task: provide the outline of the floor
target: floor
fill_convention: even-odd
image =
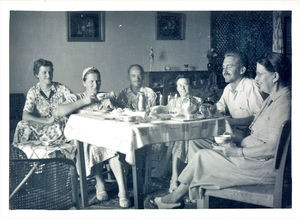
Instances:
[[[100,202],[96,199],[94,186],[94,182],[90,180],[89,185],[89,205],[88,209],[121,209],[119,206],[117,194],[117,187],[116,183],[107,183],[107,191],[109,195],[110,199],[108,201],[104,201]],[[154,204],[152,204],[152,200],[157,196],[162,196],[168,193],[168,188],[169,184],[169,180],[166,176],[166,178],[152,178],[152,184],[154,192],[147,194],[144,199],[144,205],[145,209],[158,209]],[[222,199],[212,198],[210,200],[210,208],[216,208],[214,209],[221,208],[261,208],[263,207],[243,203],[226,200]],[[187,195],[184,199],[184,209],[196,209],[196,203],[190,202]],[[129,189],[129,195],[133,204],[133,197],[132,190]],[[132,205],[129,209],[134,209]],[[132,188],[130,184],[129,182],[129,188]]]

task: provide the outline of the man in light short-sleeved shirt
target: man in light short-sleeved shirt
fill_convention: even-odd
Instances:
[[[216,105],[218,111],[224,113],[229,113],[232,118],[227,118],[233,129],[233,133],[235,136],[235,140],[238,141],[242,139],[245,135],[248,127],[251,123],[253,121],[254,117],[259,111],[262,105],[263,99],[255,82],[253,79],[247,78],[244,76],[246,71],[246,66],[245,59],[241,53],[237,52],[227,52],[224,57],[223,66],[223,71],[222,73],[226,83],[229,84],[226,86],[220,99]]]

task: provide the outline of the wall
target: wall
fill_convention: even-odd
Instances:
[[[79,92],[83,90],[81,82],[81,73],[84,68],[88,66],[95,66],[102,72],[102,90],[113,90],[117,92],[121,89],[128,86],[127,75],[127,69],[130,64],[138,63],[145,67],[145,71],[149,71],[149,53],[150,47],[153,47],[155,55],[153,70],[163,70],[165,65],[169,65],[174,69],[183,69],[183,64],[188,63],[196,69],[201,70],[206,70],[207,59],[205,54],[210,47],[210,12],[184,12],[186,15],[186,31],[185,40],[179,41],[175,41],[155,40],[155,12],[105,12],[105,42],[67,42],[67,16],[65,12],[44,12],[12,11],[10,19],[10,93],[25,92],[37,82],[32,73],[33,61],[39,58],[43,58],[51,60],[54,64],[54,80],[65,84],[75,92]]]

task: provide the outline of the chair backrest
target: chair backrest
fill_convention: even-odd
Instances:
[[[9,176],[10,180],[9,185],[10,194],[15,194],[9,199],[10,209],[68,209],[73,206],[78,206],[78,201],[76,195],[77,191],[77,176],[74,161],[63,158],[35,159],[27,159],[22,152],[22,151],[17,148],[12,147],[10,157],[10,172]],[[27,178],[26,183],[21,183],[31,170],[35,167],[33,173]],[[20,188],[16,191],[17,186]]]
[[[10,160],[28,159],[25,153],[20,149],[11,145],[10,148],[10,155],[9,153]]]
[[[281,208],[282,206],[283,197],[282,195],[283,193],[284,175],[288,153],[289,150],[291,146],[291,121],[289,120],[285,122],[282,125],[280,137],[278,140],[277,148],[274,161],[274,166],[276,173],[275,185],[274,189],[273,198],[273,207],[277,208]],[[289,192],[284,195],[289,198],[291,197],[291,192]]]
[[[280,137],[279,139],[278,137],[278,142],[274,162],[274,168],[277,169],[279,169],[283,164],[283,169],[284,167],[287,153],[289,145],[290,145],[291,137],[291,121],[289,120],[284,122],[281,128]]]

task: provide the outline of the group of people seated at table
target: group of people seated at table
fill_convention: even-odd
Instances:
[[[168,195],[154,198],[154,203],[160,208],[175,208],[180,206],[182,198],[189,192],[190,198],[193,199],[193,189],[198,187],[218,189],[238,185],[274,183],[273,160],[280,128],[286,120],[290,120],[291,104],[290,81],[291,70],[289,60],[281,54],[269,53],[256,62],[256,78],[252,79],[246,77],[247,65],[245,56],[237,51],[227,51],[224,57],[222,74],[227,84],[219,101],[210,107],[210,113],[220,113],[230,115],[226,118],[232,129],[232,140],[229,144],[219,145],[216,151],[213,146],[214,141],[210,139],[200,139],[185,141],[168,142],[172,155],[172,173]],[[138,101],[140,92],[144,95],[147,111],[152,115],[163,113],[197,113],[208,109],[203,107],[203,100],[191,94],[190,79],[182,75],[175,79],[179,96],[169,101],[166,106],[155,106],[157,95],[152,89],[143,85],[144,73],[142,66],[135,64],[128,68],[129,87],[124,89],[116,96],[112,93],[100,93],[101,81],[100,71],[94,67],[88,67],[83,70],[81,78],[85,89],[83,93],[75,94],[63,84],[53,81],[53,74],[54,68],[52,62],[44,59],[39,59],[34,62],[33,73],[38,80],[37,84],[28,90],[23,112],[23,120],[18,123],[13,140],[13,146],[33,143],[43,145],[56,145],[68,143],[64,135],[64,129],[69,115],[80,110],[103,110],[108,111],[117,108],[127,108],[134,111],[138,109]],[[126,172],[124,155],[101,146],[87,145],[84,149],[87,175],[94,175],[96,179],[96,196],[99,201],[109,200],[102,173],[102,162],[108,161],[117,181],[119,190],[119,206],[126,209],[131,205],[128,195],[126,181]],[[268,98],[263,98],[262,93],[268,94]]]

